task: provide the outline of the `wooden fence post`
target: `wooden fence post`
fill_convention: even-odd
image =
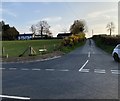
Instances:
[[[32,48],[34,47],[29,46],[30,50],[30,55],[29,53],[30,56],[35,55],[36,55],[36,51]]]
[[[2,48],[2,56],[4,56],[5,52],[5,50],[3,46]]]
[[[29,55],[33,54],[32,53],[32,50],[30,45],[29,47],[30,51]]]
[[[9,57],[7,53],[6,58],[8,58]]]

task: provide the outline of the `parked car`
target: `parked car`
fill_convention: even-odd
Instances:
[[[120,44],[118,44],[114,49],[112,53],[112,55],[115,61],[120,62]]]

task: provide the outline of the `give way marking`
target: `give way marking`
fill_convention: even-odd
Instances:
[[[24,97],[12,96],[4,95],[0,95],[1,98],[8,98],[17,99],[26,100],[30,100],[30,98],[28,97]]]
[[[80,73],[85,66],[86,66],[89,61],[88,59],[84,64],[79,70]]]

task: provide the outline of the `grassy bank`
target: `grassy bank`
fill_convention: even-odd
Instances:
[[[94,35],[93,38],[94,42],[95,40],[96,46],[98,46],[99,47],[108,53],[110,53],[111,54],[113,50],[118,43],[120,43],[120,38],[118,37],[106,35]]]
[[[85,43],[85,41],[78,43],[74,46],[65,46],[61,48],[61,51],[65,53],[68,53],[74,50],[79,47],[83,46]]]
[[[96,45],[97,46],[106,52],[110,54],[112,53],[112,52],[115,47],[116,46],[111,45],[107,45],[102,43],[103,42],[98,41],[95,41]]]

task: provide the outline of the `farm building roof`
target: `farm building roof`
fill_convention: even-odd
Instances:
[[[19,36],[32,36],[34,34],[32,33],[27,33],[29,34],[23,33],[25,34],[19,34]]]

